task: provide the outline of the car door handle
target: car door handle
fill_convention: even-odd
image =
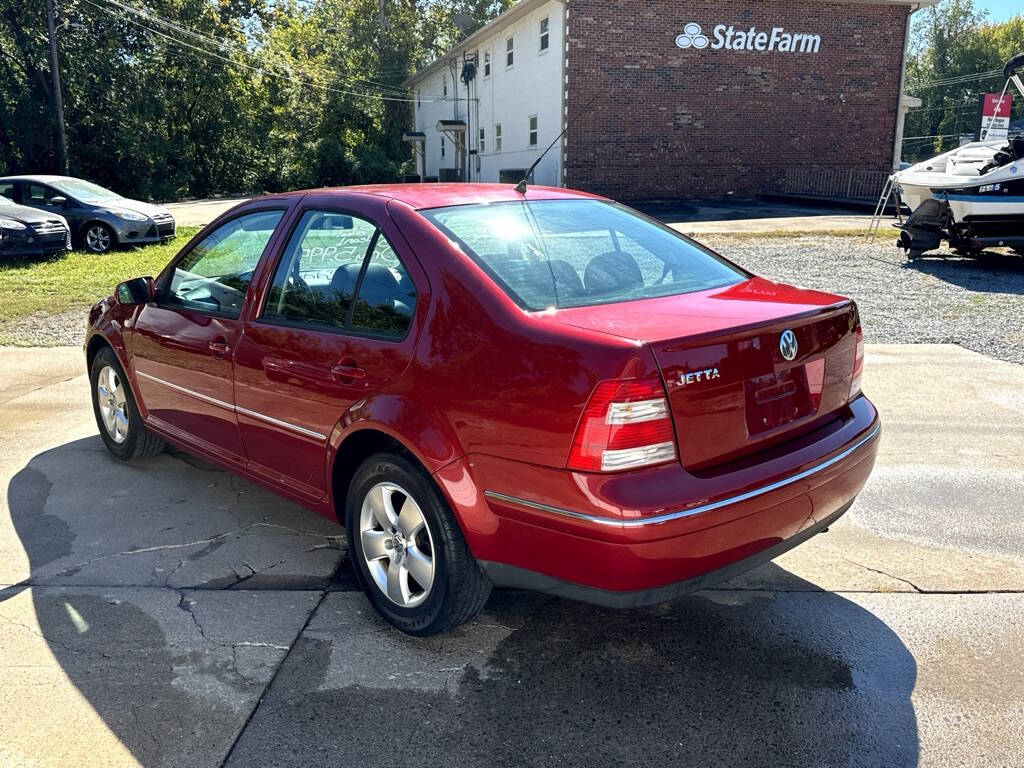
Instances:
[[[344,363],[336,365],[331,368],[331,373],[335,378],[340,379],[363,380],[366,376],[366,371],[354,364]]]
[[[221,358],[231,353],[231,347],[224,339],[217,339],[219,340],[210,341],[208,347],[214,357]]]

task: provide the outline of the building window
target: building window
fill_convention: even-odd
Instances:
[[[549,46],[549,18],[546,17],[540,20],[540,40],[539,49],[541,53],[547,50]]]
[[[441,137],[441,159],[445,158],[445,141],[444,137]]]
[[[490,77],[491,71],[491,59],[489,51],[484,53],[483,58],[483,76],[485,79]]]
[[[481,154],[485,152],[485,129],[480,127],[479,132],[478,152]]]
[[[533,147],[538,145],[538,117],[535,115],[529,117],[529,146]]]
[[[443,81],[442,94],[443,98],[447,98],[448,93],[447,78],[448,77],[444,76]]]
[[[501,152],[502,148],[502,127],[500,123],[495,124],[494,130],[495,152]]]
[[[421,93],[420,89],[417,89],[416,94],[417,103],[417,107],[421,107],[422,106],[421,101]]]
[[[506,67],[509,68],[514,65],[514,38],[511,37],[506,40]]]

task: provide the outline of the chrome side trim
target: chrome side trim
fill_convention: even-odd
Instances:
[[[267,423],[310,437],[326,442],[327,436],[321,433],[268,416],[236,405],[235,408],[236,412]]]
[[[203,401],[213,405],[230,411],[234,411],[233,404],[228,403],[178,385],[137,370],[137,376],[142,377],[167,387],[181,393]]]
[[[221,408],[259,420],[321,441],[327,441],[327,436],[321,433],[268,416],[264,414],[222,401],[142,372],[137,372],[137,376],[142,377],[165,386],[171,389]]]
[[[878,436],[881,426],[879,422],[870,433],[839,454],[811,468],[769,484],[738,495],[700,506],[643,519],[619,520],[572,511],[488,490],[484,492],[485,497],[514,504],[518,506],[600,525],[619,528],[636,528],[651,525],[657,525],[702,514],[751,499],[797,482],[820,472],[838,463]]]

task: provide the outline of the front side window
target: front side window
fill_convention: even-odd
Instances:
[[[283,216],[283,210],[253,212],[240,216],[220,226],[204,238],[176,264],[162,298],[169,304],[235,317],[239,316],[253,273],[277,226]]]
[[[502,127],[500,123],[497,124],[495,124],[494,132],[495,146],[495,152],[502,152]]]
[[[276,269],[261,317],[267,321],[339,331],[352,330],[390,337],[402,337],[407,330],[415,307],[416,293],[406,270],[386,239],[373,223],[358,217],[329,211],[308,211],[303,214]]]
[[[688,293],[736,284],[750,275],[680,234],[616,204],[593,200],[549,200],[449,207],[423,211],[424,216],[460,246],[519,306],[534,310],[586,306]]]
[[[485,129],[480,127],[479,132],[479,144],[478,148],[480,153],[483,154],[485,151]]]
[[[444,158],[446,153],[445,146],[445,141],[444,137],[441,137],[440,142],[440,152],[441,158]]]
[[[535,115],[529,117],[529,146],[533,147],[538,145],[538,117]]]
[[[540,20],[540,40],[539,49],[541,53],[547,50],[549,46],[549,18],[546,17]]]
[[[506,41],[506,68],[514,66],[514,38],[510,37]]]
[[[485,51],[483,55],[483,76],[485,79],[491,76],[491,57],[489,51]]]
[[[25,184],[24,201],[28,205],[52,205],[52,198],[63,196],[63,193],[44,185],[32,183]]]

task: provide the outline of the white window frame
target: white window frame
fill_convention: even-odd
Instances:
[[[538,146],[539,136],[539,121],[537,115],[532,115],[528,117],[528,146],[532,148]]]
[[[539,55],[546,54],[550,47],[550,17],[545,17],[540,20],[539,25],[540,30],[538,46],[539,44]]]
[[[506,69],[510,69],[514,67],[515,57],[515,47],[514,36],[509,36],[506,40],[506,49],[505,53]]]
[[[485,153],[485,128],[481,127],[479,128],[478,149],[478,153],[481,154]]]
[[[496,123],[494,127],[494,141],[495,147],[494,152],[499,154],[502,150],[502,123]]]
[[[492,65],[490,52],[486,50],[483,54],[483,79],[489,79],[491,76],[491,65]]]

